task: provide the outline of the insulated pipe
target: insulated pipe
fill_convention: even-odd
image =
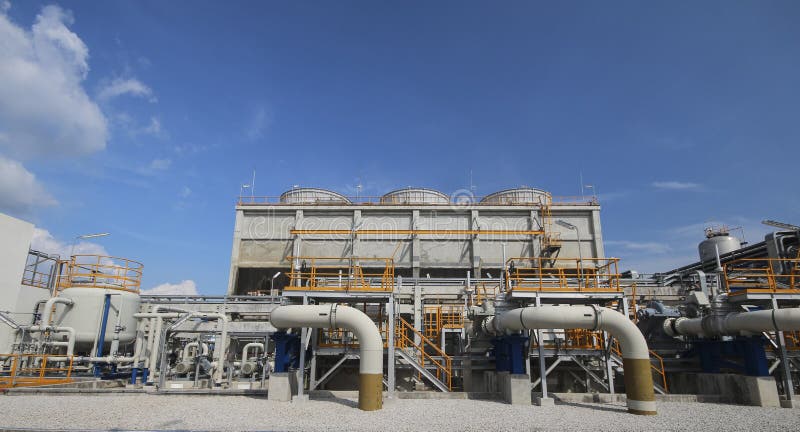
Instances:
[[[133,316],[137,318],[155,318],[156,322],[154,340],[152,344],[153,348],[150,354],[150,359],[149,366],[151,370],[155,369],[158,352],[160,348],[160,335],[163,325],[164,318],[177,318],[185,316],[188,314],[192,317],[204,319],[221,321],[220,338],[215,347],[215,363],[217,367],[214,372],[213,378],[216,384],[221,384],[227,347],[227,341],[228,319],[225,314],[216,312],[196,312],[188,311],[178,312],[158,313],[159,307],[157,306],[152,313],[138,313]],[[154,378],[152,372],[148,377],[148,382],[152,382]]]
[[[725,315],[710,315],[700,318],[673,318],[665,320],[663,327],[665,333],[671,336],[686,335],[707,337],[725,335],[734,335],[744,332],[755,334],[767,331],[795,331],[800,330],[800,308],[787,308],[783,309],[775,309],[746,312],[732,313]]]
[[[198,341],[187,343],[184,347],[183,352],[181,356],[184,361],[190,360],[189,352],[191,348],[198,348]],[[201,355],[206,356],[209,350],[208,344],[202,343]],[[194,356],[197,356],[196,352]]]
[[[351,307],[331,305],[301,305],[281,306],[271,311],[270,320],[273,326],[280,329],[304,327],[317,328],[343,328],[353,332],[358,340],[360,352],[359,381],[359,409],[367,411],[378,410],[382,408],[383,350],[383,340],[374,322],[365,314],[359,310]]]
[[[52,333],[68,333],[68,339],[66,343],[62,342],[55,342],[50,344],[57,346],[67,346],[67,351],[66,356],[72,356],[74,352],[74,348],[76,337],[76,332],[74,328],[70,327],[50,327],[36,326],[32,326],[27,329],[30,333],[43,332],[48,330]]]
[[[56,303],[60,303],[70,306],[75,302],[73,300],[65,297],[52,297],[46,301],[43,312],[42,317],[40,321],[41,327],[46,330],[52,327],[50,323],[52,311]]]
[[[256,347],[262,351],[264,350],[264,345],[263,343],[259,343],[253,342],[255,343],[249,343],[245,345],[242,352],[241,361],[242,364],[247,362],[248,358],[248,352],[250,348]]]
[[[483,327],[496,335],[506,330],[518,331],[532,329],[575,329],[602,330],[617,338],[622,352],[624,372],[624,380],[627,397],[627,406],[630,413],[642,415],[656,415],[656,410],[650,359],[646,340],[635,324],[622,314],[609,308],[594,306],[542,306],[514,309],[487,319]]]

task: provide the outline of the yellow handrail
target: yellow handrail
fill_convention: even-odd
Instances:
[[[436,367],[437,377],[447,385],[448,389],[452,390],[452,358],[428,339],[427,337],[402,318],[398,316],[397,323],[401,325],[396,326],[398,339],[399,347],[401,348],[410,347],[414,348],[420,353],[419,358],[420,364],[424,369],[426,359]],[[426,345],[430,347],[434,353],[443,359],[444,364],[426,352]],[[412,336],[418,336],[420,340],[420,345],[416,344],[413,337],[409,337],[408,330],[411,331]]]

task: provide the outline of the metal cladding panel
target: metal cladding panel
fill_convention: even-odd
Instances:
[[[242,239],[239,244],[239,256],[237,265],[241,267],[267,267],[284,266],[290,263],[284,258],[292,254],[292,240],[252,240]]]
[[[503,260],[503,244],[505,243],[506,254],[505,252],[506,259],[514,257],[528,257],[533,256],[533,247],[531,241],[483,240],[480,244],[480,257],[483,266],[494,266],[498,267],[502,266]]]
[[[378,230],[406,230],[411,229],[412,212],[406,210],[402,212],[395,212],[391,213],[362,211],[359,229]]]
[[[350,255],[351,244],[349,240],[339,239],[329,239],[325,240],[319,239],[307,239],[302,242],[300,248],[300,256],[309,257],[342,257]]]
[[[250,215],[245,212],[242,220],[241,239],[287,239],[291,237],[290,230],[295,226],[295,217],[294,213],[278,213],[266,215]]]
[[[417,229],[432,230],[466,230],[470,229],[470,213],[466,212],[454,212],[450,211],[442,212],[421,212],[419,216]]]
[[[420,240],[420,267],[471,267],[470,241],[466,240]]]
[[[406,238],[402,240],[369,240],[361,239],[357,247],[358,251],[357,255],[361,257],[378,258],[393,258],[395,266],[400,267],[411,267],[411,252],[412,242]]]

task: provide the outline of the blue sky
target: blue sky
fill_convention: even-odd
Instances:
[[[580,193],[580,176],[599,190],[607,255],[623,258],[623,267],[649,271],[665,270],[695,258],[703,226],[711,221],[743,227],[748,240],[757,242],[766,230],[758,221],[767,218],[800,223],[800,195],[795,186],[800,137],[800,3],[794,1],[556,2],[119,2],[0,2],[0,211],[29,220],[41,228],[39,243],[61,251],[74,235],[108,230],[113,235],[80,247],[144,261],[144,287],[188,283],[204,294],[224,294],[229,270],[235,197],[256,168],[256,195],[276,195],[296,184],[329,188],[349,194],[363,183],[363,194],[377,195],[407,185],[431,187],[450,193],[468,186],[470,170],[479,195],[524,184],[543,188],[561,196]]]

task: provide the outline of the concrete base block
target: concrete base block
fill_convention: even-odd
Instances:
[[[500,377],[503,399],[508,403],[514,405],[531,405],[531,384],[530,377],[525,374],[512,374],[504,373]]]
[[[297,394],[297,386],[296,375],[293,373],[272,373],[268,382],[268,400],[281,401],[286,402],[291,401],[293,396]]]
[[[771,377],[759,377],[731,374],[721,374],[701,373],[696,375],[697,395],[710,396],[718,396],[722,402],[765,407],[781,407],[775,379]]]
[[[783,408],[800,408],[800,403],[799,405],[796,401],[784,399],[780,400],[780,406]]]
[[[494,393],[498,392],[497,375],[496,371],[484,371],[484,391],[488,393]]]
[[[301,403],[308,402],[309,400],[309,395],[305,394],[303,395],[296,395],[292,397],[291,402],[294,403]]]
[[[507,388],[509,372],[505,371],[500,371],[496,373],[496,381],[497,391],[501,396],[504,400],[508,401],[508,396],[506,386]]]
[[[538,406],[554,406],[555,404],[555,399],[547,397],[547,398],[540,397],[536,397],[535,400],[535,404]]]

